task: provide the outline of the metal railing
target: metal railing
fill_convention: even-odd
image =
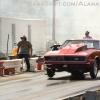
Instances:
[[[96,88],[92,90],[92,89],[88,91],[83,92],[74,94],[63,98],[57,100],[100,100],[100,87],[99,87],[97,88]]]

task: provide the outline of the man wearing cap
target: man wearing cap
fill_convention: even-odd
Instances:
[[[22,59],[22,58],[26,58],[25,59],[27,66],[27,70],[25,71],[30,71],[30,66],[29,59],[32,55],[32,44],[28,41],[27,40],[27,39],[25,35],[21,37],[20,36],[21,40],[22,41],[18,42],[17,47],[18,45],[18,52],[17,50],[18,57]]]
[[[89,32],[87,31],[86,30],[85,37],[82,38],[86,39],[84,38],[90,38],[91,39],[93,37],[89,36]]]

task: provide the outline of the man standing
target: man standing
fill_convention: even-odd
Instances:
[[[87,31],[86,30],[85,37],[82,38],[86,39],[84,38],[90,38],[91,39],[93,37],[89,36],[89,32]]]
[[[18,57],[22,59],[22,58],[26,58],[25,59],[27,66],[27,70],[25,71],[30,71],[30,67],[29,58],[32,57],[32,46],[30,42],[28,41],[27,40],[26,36],[25,35],[19,38],[21,38],[21,41],[17,44],[18,48],[17,55],[18,53]]]

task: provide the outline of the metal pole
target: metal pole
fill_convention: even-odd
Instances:
[[[8,59],[8,49],[9,39],[9,35],[8,33],[7,42],[7,49],[6,56]]]
[[[53,25],[52,30],[52,39],[54,43],[55,41],[55,2],[57,1],[53,0],[53,20],[52,25],[53,23],[52,27]]]

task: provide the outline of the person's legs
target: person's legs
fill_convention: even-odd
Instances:
[[[23,54],[18,54],[18,58],[21,59],[23,58]]]
[[[24,55],[22,54],[18,54],[18,59],[20,59],[24,58]],[[23,68],[23,64],[22,62],[22,67],[20,68],[21,72]]]
[[[29,58],[29,54],[24,54],[24,56],[27,66],[27,70],[30,70],[30,65]]]

